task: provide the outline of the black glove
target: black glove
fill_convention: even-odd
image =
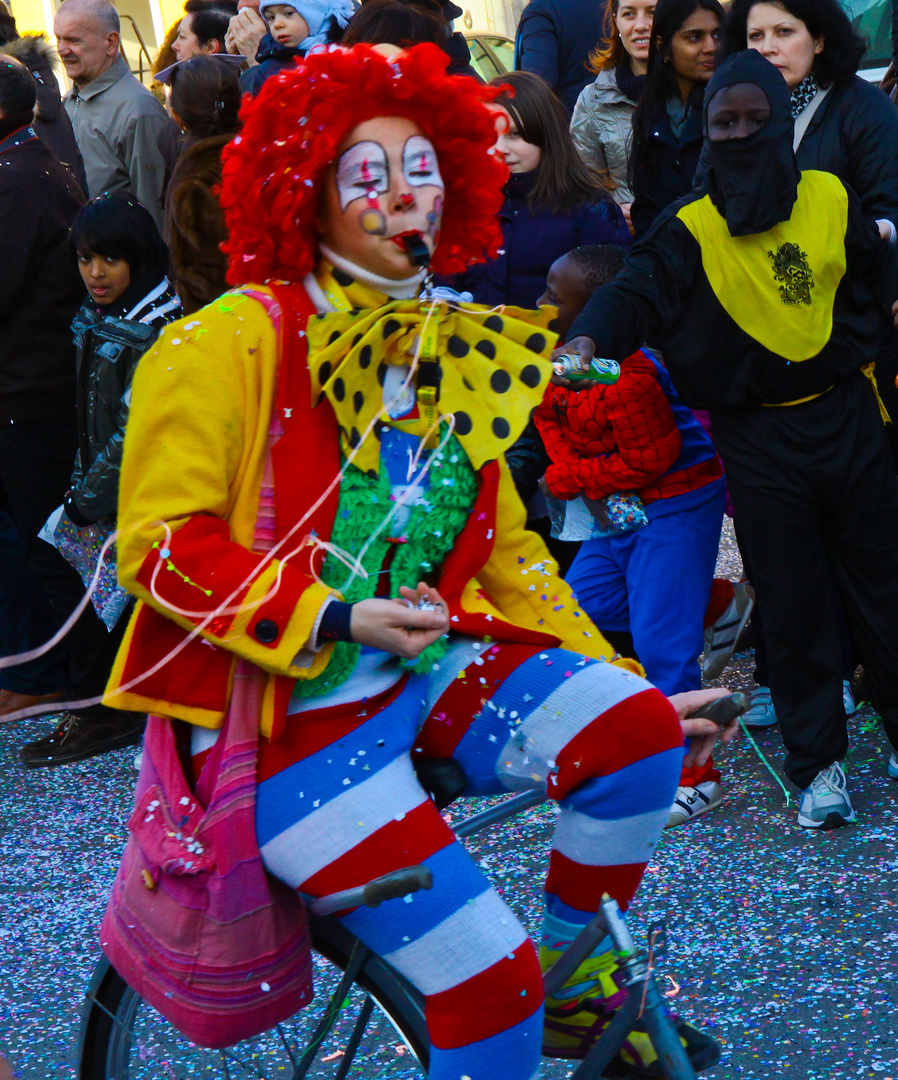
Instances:
[[[74,525],[80,528],[85,528],[95,523],[86,518],[77,509],[72,492],[68,491],[64,497],[63,506],[65,514]]]

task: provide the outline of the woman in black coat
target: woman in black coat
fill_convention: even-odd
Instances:
[[[633,142],[630,164],[630,186],[635,198],[631,207],[631,222],[637,239],[646,233],[655,219],[668,205],[691,191],[703,144],[702,105],[705,86],[714,72],[718,33],[725,14],[718,0],[660,0],[655,10],[645,86],[633,118]]]

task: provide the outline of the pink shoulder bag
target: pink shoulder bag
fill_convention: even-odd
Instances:
[[[239,660],[231,703],[224,729],[206,765],[196,795],[184,777],[171,720],[153,715],[149,718],[128,841],[101,928],[101,943],[105,954],[126,982],[191,1041],[208,1048],[222,1048],[267,1030],[308,1004],[312,998],[310,943],[304,907],[297,893],[266,874],[255,833],[255,799],[261,671]],[[204,806],[200,801],[202,788],[211,789]]]

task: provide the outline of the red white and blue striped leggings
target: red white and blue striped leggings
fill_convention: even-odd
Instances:
[[[417,781],[412,765],[413,753],[457,759],[468,776],[468,794],[481,795],[545,787],[560,806],[546,886],[548,912],[569,923],[588,923],[606,890],[625,908],[633,895],[667,819],[683,761],[683,740],[675,712],[662,694],[636,675],[564,650],[471,642],[458,639],[432,676],[412,676],[376,699],[296,715],[283,739],[260,746],[257,831],[264,862],[274,875],[312,897],[351,888],[406,865],[423,863],[433,871],[433,890],[345,915],[346,926],[426,995],[426,1016],[432,1043],[431,1080],[530,1080],[539,1072],[543,997],[538,956],[525,930],[459,843]]]

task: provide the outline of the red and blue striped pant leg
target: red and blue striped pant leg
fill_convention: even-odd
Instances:
[[[415,749],[431,757],[452,757],[465,768],[471,795],[544,787],[559,806],[547,882],[547,912],[568,923],[586,924],[595,912],[605,891],[614,897],[623,910],[628,906],[666,822],[676,790],[683,759],[683,737],[676,714],[666,698],[643,679],[623,669],[559,649],[534,650],[531,646],[458,642],[431,677],[430,708]]]
[[[263,858],[270,872],[307,895],[318,896],[361,885],[377,876],[411,864],[426,864],[433,873],[433,889],[371,909],[359,908],[340,919],[349,929],[404,975],[426,996],[426,1017],[433,1048],[429,1075],[432,1080],[496,1080],[530,1080],[538,1073],[542,1035],[542,981],[536,951],[524,928],[473,862],[418,783],[412,768],[410,751],[424,711],[428,680],[414,676],[397,690],[353,708],[324,709],[294,717],[284,738],[261,746],[257,800],[257,833]]]
[[[522,927],[463,850],[417,783],[409,755],[422,715],[427,718],[414,751],[458,758],[466,769],[471,794],[547,787],[561,807],[548,878],[548,909],[566,922],[587,922],[605,889],[626,906],[666,819],[682,758],[682,739],[671,706],[643,680],[568,652],[461,640],[428,678],[414,677],[398,689],[359,705],[304,713],[289,722],[287,734],[276,743],[263,742],[260,755],[256,826],[265,863],[280,878],[314,897],[349,888],[407,864],[424,863],[434,872],[434,890],[344,916],[345,924],[425,993],[427,1021],[434,1047],[430,1080],[486,1079],[529,1080],[538,1070],[542,1020],[541,980],[534,949]]]

